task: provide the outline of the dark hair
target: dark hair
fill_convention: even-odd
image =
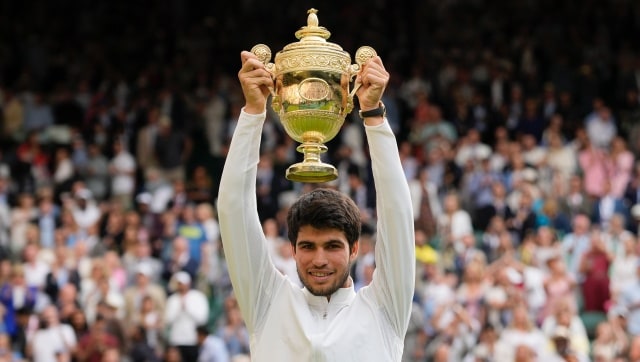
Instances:
[[[209,329],[207,325],[199,325],[196,327],[196,331],[198,335],[202,335],[205,336],[209,334],[210,333]]]
[[[298,234],[300,227],[308,225],[318,229],[336,229],[344,232],[351,251],[353,244],[360,238],[361,224],[360,213],[358,208],[354,202],[349,197],[335,190],[320,188],[304,194],[293,204],[289,210],[287,218],[288,230],[288,238],[295,249]]]

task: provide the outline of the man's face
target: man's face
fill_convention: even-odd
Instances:
[[[336,229],[317,229],[306,224],[299,229],[294,255],[296,262],[298,275],[304,286],[313,294],[319,296],[329,296],[340,288],[349,286],[350,282],[349,275],[351,264],[357,256],[358,242],[354,243],[353,247],[350,253],[349,245],[344,233]]]

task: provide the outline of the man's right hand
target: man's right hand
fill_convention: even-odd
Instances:
[[[274,84],[271,74],[267,71],[263,63],[252,53],[244,50],[241,54],[242,66],[238,75],[246,102],[244,110],[250,114],[260,114],[264,112],[266,108],[267,99],[270,93],[270,89]]]

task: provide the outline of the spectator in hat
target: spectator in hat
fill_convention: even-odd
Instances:
[[[179,271],[172,276],[170,286],[174,293],[170,295],[167,301],[164,316],[165,322],[169,331],[168,338],[168,344],[178,348],[184,361],[196,361],[198,357],[198,346],[197,327],[207,322],[209,317],[209,306],[206,296],[201,291],[191,288],[192,284],[192,278],[187,272]]]

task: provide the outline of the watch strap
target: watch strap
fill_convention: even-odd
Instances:
[[[383,118],[386,114],[386,109],[383,103],[381,101],[378,108],[373,109],[365,111],[359,110],[359,115],[361,118],[376,117],[382,116]]]

